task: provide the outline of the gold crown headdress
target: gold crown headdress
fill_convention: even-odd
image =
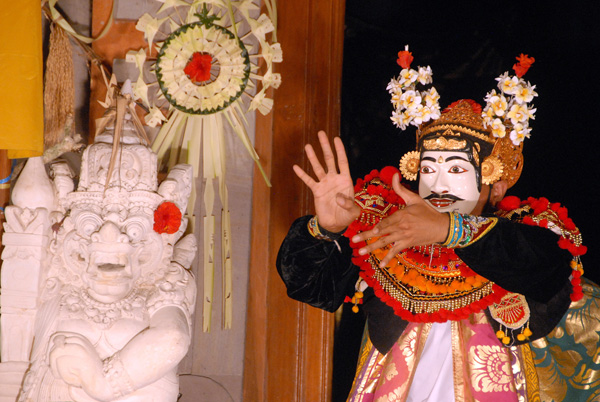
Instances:
[[[453,103],[439,114],[439,96],[434,87],[421,91],[417,90],[417,84],[427,85],[432,83],[431,67],[418,67],[418,71],[409,68],[413,58],[406,45],[405,50],[398,52],[398,63],[403,69],[398,77],[391,80],[387,88],[391,96],[391,101],[394,107],[391,118],[395,125],[404,130],[410,125],[417,125],[417,150],[405,154],[400,162],[400,169],[404,177],[409,180],[416,180],[420,164],[420,150],[472,150],[474,162],[481,170],[482,183],[489,184],[505,179],[509,187],[513,186],[520,176],[523,165],[522,144],[524,139],[530,137],[529,119],[534,119],[535,110],[528,104],[536,96],[535,87],[521,78],[533,63],[534,59],[522,54],[517,59],[518,63],[513,66],[515,73],[513,77],[506,72],[497,78],[499,92],[492,90],[485,96],[486,105],[483,111],[479,104],[471,100],[461,100]]]

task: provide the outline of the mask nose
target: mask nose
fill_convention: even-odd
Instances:
[[[92,242],[103,243],[129,243],[129,239],[127,235],[123,234],[115,223],[109,221],[104,223],[98,232],[92,234],[91,238]]]
[[[443,172],[438,172],[436,175],[431,188],[431,191],[437,194],[447,194],[450,190],[450,184],[447,175],[442,173]]]

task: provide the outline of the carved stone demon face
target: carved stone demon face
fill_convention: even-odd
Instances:
[[[71,213],[75,227],[67,236],[65,243],[65,258],[80,275],[84,286],[92,298],[105,303],[115,302],[127,296],[142,277],[151,273],[152,269],[159,269],[163,250],[163,243],[160,235],[152,230],[153,218],[150,210],[146,208],[124,209],[96,211],[87,208],[82,210],[74,209]]]

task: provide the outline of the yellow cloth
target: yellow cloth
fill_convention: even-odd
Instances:
[[[20,0],[18,1],[2,1],[0,8],[0,74],[0,149],[6,149],[9,159],[37,156],[43,154],[43,65],[41,16],[40,0]]]

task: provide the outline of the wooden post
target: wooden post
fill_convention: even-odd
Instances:
[[[256,149],[273,184],[271,189],[265,186],[259,173],[254,173],[251,258],[244,374],[244,401],[326,401],[331,399],[331,383],[333,340],[333,315],[289,299],[275,268],[277,251],[293,220],[312,211],[313,207],[310,191],[293,173],[291,164],[296,163],[310,171],[303,148],[307,142],[317,143],[317,130],[324,129],[331,136],[339,135],[342,54],[343,50],[344,1],[300,0],[278,2],[278,38],[283,50],[283,62],[275,67],[282,76],[282,85],[275,93],[274,109],[268,117],[257,116]]]

